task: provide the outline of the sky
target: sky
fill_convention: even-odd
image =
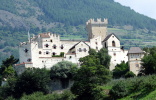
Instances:
[[[115,2],[119,2],[121,4],[125,6],[127,6],[139,13],[142,14],[143,14],[149,17],[156,19],[156,0],[114,0]]]

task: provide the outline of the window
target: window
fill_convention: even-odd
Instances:
[[[69,56],[69,59],[73,58],[71,57],[73,56]]]
[[[26,54],[29,50],[28,49],[24,49],[24,51]]]
[[[52,42],[52,39],[49,41]]]
[[[39,54],[42,54],[41,50],[40,52],[39,50]]]
[[[116,56],[116,53],[112,54],[115,56]]]
[[[32,62],[31,61],[30,57],[29,59],[27,59],[28,62]]]
[[[72,53],[75,53],[75,51],[72,51]]]
[[[96,50],[98,50],[98,47],[96,47]]]
[[[139,67],[139,64],[136,64],[136,67]]]
[[[45,43],[45,47],[48,47],[50,45],[46,44]]]
[[[83,49],[79,48],[79,52],[82,52],[82,50]]]
[[[56,55],[56,53],[54,52],[51,54]]]
[[[112,46],[115,47],[115,41],[112,41]]]
[[[99,43],[95,42],[96,45]]]
[[[65,48],[63,47],[65,46],[61,45],[61,49]]]
[[[46,51],[46,54],[49,54],[49,51]]]
[[[107,46],[106,41],[105,43],[105,49]]]
[[[85,47],[84,50],[85,53],[87,51]]]
[[[54,44],[53,47],[55,50],[57,46]]]

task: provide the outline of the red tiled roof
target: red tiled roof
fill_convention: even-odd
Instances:
[[[45,38],[50,38],[49,34],[47,33],[42,33],[41,32],[40,37]]]
[[[16,64],[14,65],[17,66],[25,64],[34,64],[31,62],[22,62],[24,63]]]

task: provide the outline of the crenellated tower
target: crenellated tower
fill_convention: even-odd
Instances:
[[[107,34],[107,29],[108,19],[101,20],[101,18],[98,18],[96,21],[93,19],[88,20],[86,23],[86,28],[88,32],[88,38],[89,40],[93,38],[95,38],[99,36],[101,36],[101,39],[102,41],[106,38]]]

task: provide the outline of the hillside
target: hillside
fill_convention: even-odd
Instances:
[[[1,0],[0,3],[1,4],[0,9],[0,53],[1,55],[0,60],[5,59],[8,55],[13,54],[18,57],[17,45],[21,41],[26,41],[27,37],[27,33],[29,29],[31,34],[36,34],[49,31],[55,33],[60,34],[62,39],[80,39],[87,40],[87,33],[85,29],[85,23],[88,19],[93,18],[108,18],[109,22],[109,33],[113,32],[118,34],[118,35],[121,40],[122,44],[126,42],[126,47],[137,45],[140,43],[145,42],[142,46],[152,45],[156,44],[155,42],[153,43],[156,39],[154,36],[156,35],[156,20],[152,19],[148,17],[135,12],[128,7],[121,6],[120,4],[115,2],[112,0],[64,0],[62,3],[62,0],[45,0],[31,0]],[[118,31],[114,31],[114,28],[118,29]]]

